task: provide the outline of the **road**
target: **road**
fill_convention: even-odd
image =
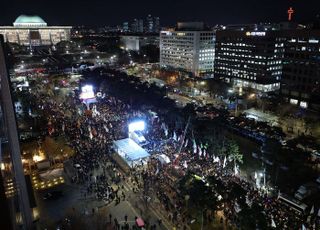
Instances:
[[[118,190],[124,192],[126,197],[125,200],[121,199],[121,203],[117,204],[113,201],[107,204],[102,201],[98,201],[92,196],[84,198],[85,186],[70,183],[67,177],[66,180],[66,184],[53,188],[49,190],[36,192],[35,195],[40,214],[39,228],[43,229],[45,227],[52,225],[58,224],[60,220],[76,212],[86,224],[86,230],[93,226],[99,227],[104,226],[109,226],[109,214],[112,214],[112,224],[114,223],[113,219],[116,217],[120,224],[124,224],[124,216],[127,215],[129,225],[132,226],[135,224],[135,217],[141,217],[146,223],[153,224],[157,224],[157,228],[162,230],[171,229],[173,228],[172,224],[168,222],[164,211],[160,212],[158,202],[156,198],[151,199],[150,203],[146,204],[142,201],[141,191],[134,193],[132,190],[132,185],[127,181],[123,181],[117,186],[124,188]],[[55,200],[43,200],[43,197],[47,192],[56,190],[63,191],[63,196]],[[94,175],[99,175],[101,169],[94,171]],[[158,220],[162,219],[162,224],[158,226]],[[99,216],[99,218],[91,218],[94,216]]]

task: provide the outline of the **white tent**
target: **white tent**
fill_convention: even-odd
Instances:
[[[135,164],[135,162],[141,161],[141,160],[150,156],[150,154],[142,148],[135,142],[131,139],[129,138],[125,138],[127,139],[117,140],[119,141],[114,141],[114,148],[119,155],[126,161],[129,166],[131,166]]]

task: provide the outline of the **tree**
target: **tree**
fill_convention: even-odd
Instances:
[[[237,163],[243,163],[243,156],[240,152],[240,150],[238,144],[234,141],[230,141],[228,145],[229,159],[234,162],[234,167],[236,170]],[[236,172],[235,173],[236,175]]]

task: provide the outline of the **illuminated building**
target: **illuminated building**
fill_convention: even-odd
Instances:
[[[172,68],[192,73],[195,76],[211,77],[214,70],[214,61],[215,55],[214,51],[215,41],[215,32],[210,30],[205,29],[203,23],[197,22],[192,22],[188,23],[178,23],[177,29],[173,30],[165,30],[160,32],[160,66],[163,68]]]
[[[284,32],[284,36],[286,37],[284,58],[283,65],[283,73],[281,85],[281,94],[289,103],[305,108],[311,108],[316,110],[320,110],[320,30],[293,30]]]
[[[3,42],[2,36],[0,34],[0,76],[1,88],[0,92],[1,96],[0,105],[0,135],[1,146],[0,150],[1,180],[4,184],[1,187],[5,189],[5,196],[9,210],[7,214],[9,214],[11,218],[11,224],[14,229],[32,229],[33,213],[33,208],[34,206],[31,201],[32,193],[32,189],[28,182],[28,178],[24,174],[21,157],[21,152],[19,142],[16,118],[10,89],[10,78],[6,67]],[[2,226],[4,220],[1,216],[0,226]],[[1,193],[0,195],[0,199],[3,198]],[[1,211],[5,212],[8,210],[3,210]]]
[[[123,25],[122,32],[126,32],[124,33],[129,32],[129,23],[128,22],[124,22]]]
[[[144,30],[143,21],[142,19],[134,19],[131,25],[131,29],[130,31],[134,33],[143,33]]]
[[[158,17],[153,17],[150,15],[148,15],[146,19],[145,32],[148,33],[159,33],[160,29],[160,18]]]
[[[214,66],[215,70],[215,77],[223,79],[227,82],[231,82],[238,87],[252,88],[261,91],[265,92],[277,90],[280,88],[280,83],[282,72],[282,61],[284,49],[284,39],[278,36],[278,32],[265,30],[261,31],[229,30],[219,30],[216,34],[215,57],[215,62]]]
[[[72,27],[68,26],[47,26],[47,23],[41,18],[37,16],[32,16],[20,15],[15,21],[12,26],[0,26],[0,32],[4,37],[5,42],[16,43],[20,45],[27,46],[40,46],[53,45],[59,42],[63,41],[70,40],[70,31]]]
[[[121,40],[123,47],[127,50],[132,50],[139,51],[142,46],[151,45],[157,45],[155,46],[159,47],[159,36],[155,36],[147,34],[148,35],[129,35],[121,36]]]

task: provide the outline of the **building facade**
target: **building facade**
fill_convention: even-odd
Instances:
[[[54,45],[58,43],[58,42],[70,40],[70,32],[72,27],[68,26],[47,26],[47,24],[44,20],[37,16],[32,16],[20,15],[15,21],[12,26],[0,26],[0,32],[4,37],[5,42],[14,43],[24,46],[39,46]]]
[[[215,31],[204,30],[203,24],[193,24],[188,23],[186,24],[180,24],[176,30],[169,30],[161,31],[160,36],[160,66],[163,68],[172,68],[189,72],[198,77],[200,76],[213,77],[215,52],[214,48],[215,44]]]
[[[311,108],[317,110],[320,108],[320,30],[296,30],[292,31],[286,31],[283,36],[286,37],[284,58],[283,61],[283,73],[280,92],[285,99],[292,104],[297,105],[303,108]]]
[[[22,163],[16,118],[15,111],[12,100],[11,91],[10,79],[7,67],[2,36],[0,34],[0,112],[0,166],[1,180],[3,184],[1,190],[4,190],[5,194],[0,194],[0,198],[5,198],[7,203],[6,207],[10,210],[1,210],[10,216],[12,229],[33,229],[34,214],[31,206],[30,197],[30,192],[27,187],[26,177],[25,177]],[[5,215],[3,220],[1,217],[0,226],[5,223],[1,221],[5,221]]]
[[[227,82],[232,82],[236,87],[252,88],[264,92],[272,91],[280,89],[280,84],[282,72],[282,60],[284,53],[284,38],[279,37],[277,31],[255,31],[223,30],[219,30],[216,35],[215,56],[215,77],[225,80]]]
[[[158,47],[159,47],[159,38],[158,36],[148,35],[140,35],[142,36],[134,35],[123,35],[125,36],[121,36],[121,42],[124,48],[124,49],[129,50],[139,51],[142,46],[150,45],[154,45]]]

